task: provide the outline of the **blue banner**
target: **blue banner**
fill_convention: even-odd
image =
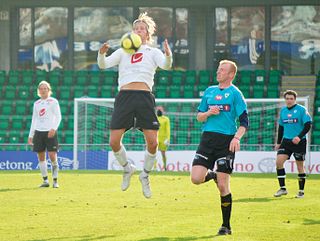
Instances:
[[[86,152],[86,156],[85,160],[81,159],[77,162],[73,161],[73,151],[59,151],[58,154],[58,161],[60,170],[85,169],[94,169],[107,170],[108,164],[108,155],[107,151],[90,151]],[[30,151],[0,151],[0,170],[34,170],[39,169],[38,164],[37,153]],[[48,168],[51,168],[51,163],[49,158],[47,157],[48,164]],[[94,158],[98,156],[102,156],[104,158]]]

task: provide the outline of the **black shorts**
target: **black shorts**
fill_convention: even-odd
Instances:
[[[193,161],[193,166],[200,165],[212,170],[213,170],[216,161],[217,163],[217,171],[220,172],[231,174],[233,170],[233,166],[235,155],[235,153],[229,151],[229,147],[230,143],[234,136],[232,135],[226,135],[218,133],[212,132],[203,132],[200,143]]]
[[[125,129],[127,130],[133,127],[134,128],[142,129],[157,130],[159,129],[159,123],[157,117],[155,113],[155,100],[154,96],[151,92],[147,91],[135,90],[121,90],[115,99],[114,108],[111,121],[110,128],[113,129]]]
[[[296,160],[300,161],[304,161],[305,159],[306,150],[307,142],[305,138],[303,139],[301,139],[301,140],[298,144],[294,144],[291,139],[283,139],[277,152],[277,155],[283,154],[288,155],[288,159],[290,159],[291,155],[293,154]]]
[[[36,152],[42,152],[46,150],[52,152],[57,152],[58,150],[58,144],[57,131],[54,136],[55,137],[49,138],[48,137],[48,131],[35,131],[35,133],[33,139],[33,151]]]

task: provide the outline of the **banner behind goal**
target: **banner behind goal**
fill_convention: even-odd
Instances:
[[[107,151],[111,150],[109,146],[109,128],[113,109],[114,99],[82,98],[76,98],[74,108],[74,160],[78,161],[80,168],[87,169],[95,169],[96,164],[107,158]],[[241,150],[252,151],[270,151],[274,150],[274,145],[276,141],[279,112],[280,108],[284,105],[284,99],[246,99],[250,124],[249,129],[241,141]],[[201,99],[156,99],[156,104],[164,107],[165,113],[170,119],[171,131],[170,145],[169,150],[196,150],[200,140],[202,124],[196,120],[197,108]],[[143,135],[139,130],[133,129],[126,132],[125,136],[122,141],[128,151],[132,150],[139,151],[145,150],[145,143]],[[297,102],[309,109],[308,98],[298,98]]]

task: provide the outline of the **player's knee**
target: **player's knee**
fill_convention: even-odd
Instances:
[[[52,162],[56,162],[57,160],[57,154],[54,152],[49,152],[48,154],[51,161]]]
[[[119,151],[121,147],[121,143],[118,141],[114,140],[110,140],[110,143],[109,144],[112,150],[115,152]]]
[[[147,146],[148,144],[148,149],[150,150],[154,150],[152,151],[156,152],[158,147],[158,142],[155,138],[155,140],[148,141]]]
[[[41,161],[45,161],[46,159],[46,157],[45,152],[38,152],[37,156],[38,154],[38,160]]]
[[[228,187],[229,186],[225,183],[223,182],[219,182],[218,180],[217,186],[218,190],[219,190],[220,194],[228,193],[229,192]]]
[[[278,169],[282,169],[284,166],[284,162],[282,161],[277,160],[276,163],[276,168]]]
[[[198,185],[202,183],[203,183],[203,178],[201,178],[197,176],[191,176],[191,182],[196,185]]]

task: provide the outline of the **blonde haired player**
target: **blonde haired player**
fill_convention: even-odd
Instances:
[[[237,66],[235,62],[228,60],[221,60],[217,70],[217,77],[218,85],[209,86],[204,93],[198,109],[197,120],[203,123],[201,140],[194,158],[191,174],[191,179],[192,183],[199,185],[212,179],[215,180],[220,194],[220,198],[222,217],[222,224],[217,235],[227,235],[231,234],[230,220],[232,207],[232,197],[230,185],[230,177],[233,171],[234,160],[236,151],[240,150],[240,140],[245,133],[249,123],[247,112],[247,106],[244,98],[240,90],[232,84],[237,72]],[[236,123],[237,118],[239,118],[239,127]],[[216,164],[216,172],[213,171]]]
[[[133,23],[133,32],[141,37],[142,44],[135,54],[132,55],[127,53],[121,48],[112,53],[110,56],[105,57],[109,47],[109,43],[104,43],[98,52],[97,62],[101,69],[109,68],[118,65],[119,76],[118,81],[120,91],[116,97],[114,107],[110,128],[110,145],[117,160],[124,169],[123,178],[121,188],[123,191],[127,190],[130,184],[130,180],[135,170],[135,166],[128,162],[126,151],[121,141],[126,130],[133,128],[138,128],[143,131],[145,138],[147,147],[145,153],[143,170],[140,175],[139,179],[142,185],[142,190],[145,197],[150,198],[152,194],[149,183],[149,174],[153,167],[156,158],[158,143],[157,133],[159,128],[159,124],[155,112],[155,99],[151,91],[154,84],[154,75],[157,68],[159,67],[167,70],[171,68],[172,62],[172,54],[167,40],[164,41],[164,54],[158,49],[150,46],[156,25],[152,18],[143,12]]]
[[[58,102],[55,98],[51,97],[52,92],[51,87],[49,83],[45,81],[41,81],[38,86],[37,93],[40,99],[34,102],[32,120],[28,140],[28,144],[33,145],[33,151],[38,153],[37,154],[39,162],[39,167],[43,178],[43,182],[39,187],[49,187],[48,175],[46,157],[46,149],[48,152],[48,154],[51,161],[52,169],[53,184],[53,188],[58,188],[59,186],[57,179],[58,179],[58,168],[59,170],[57,159],[58,143],[57,134],[57,130],[61,121],[61,116],[60,107]]]
[[[157,112],[158,120],[160,125],[159,129],[158,138],[159,147],[158,148],[160,151],[162,156],[163,166],[163,167],[166,172],[167,168],[167,161],[166,152],[169,146],[170,142],[170,121],[169,117],[164,115],[164,109],[162,106],[158,106],[157,108]],[[155,164],[156,166],[156,161]]]

